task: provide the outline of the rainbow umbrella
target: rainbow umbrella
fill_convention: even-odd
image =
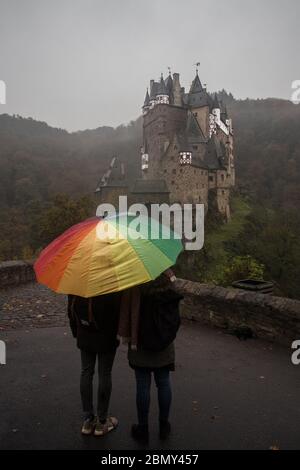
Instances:
[[[127,214],[104,218],[94,217],[71,227],[47,246],[41,253],[34,265],[35,272],[38,282],[45,285],[58,293],[78,295],[84,297],[89,297],[112,292],[120,291],[136,285],[145,283],[156,278],[165,270],[176,263],[177,257],[183,248],[180,238],[171,230],[168,239],[163,234],[164,227],[152,218],[140,216],[138,217]]]

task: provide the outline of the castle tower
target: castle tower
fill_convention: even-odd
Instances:
[[[160,82],[157,88],[156,102],[159,104],[169,104],[169,97],[165,83],[163,78],[163,74],[161,74],[161,77]]]
[[[144,114],[143,125],[143,142],[142,161],[143,179],[151,179],[160,177],[162,172],[161,162],[168,147],[173,139],[175,134],[182,132],[185,127],[187,110],[182,106],[181,93],[181,89],[179,79],[179,74],[174,74],[173,78],[169,75],[165,82],[162,75],[159,83],[151,79],[150,86],[149,106],[143,107]]]
[[[192,83],[188,97],[188,104],[192,110],[196,118],[203,133],[208,140],[210,131],[210,125],[209,118],[211,103],[211,98],[208,94],[205,88],[203,87],[198,74],[198,69],[196,75]]]

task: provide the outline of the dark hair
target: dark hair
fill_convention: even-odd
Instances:
[[[163,291],[169,288],[171,283],[169,279],[166,275],[162,274],[158,277],[158,278],[154,280],[141,285],[140,290],[141,288],[141,294],[150,294],[158,292]]]

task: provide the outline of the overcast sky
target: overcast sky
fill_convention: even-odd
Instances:
[[[166,76],[169,65],[173,72],[179,72],[182,86],[189,87],[195,74],[194,62],[201,61],[199,73],[202,82],[207,84],[209,92],[225,88],[237,98],[278,97],[290,99],[292,81],[300,78],[300,62],[299,58],[300,40],[300,0],[212,0],[105,0],[0,0],[0,79],[7,83],[7,105],[0,105],[0,113],[14,113],[45,121],[51,125],[72,130],[93,128],[104,125],[116,126],[139,117],[147,85],[151,78],[158,79],[162,71]]]

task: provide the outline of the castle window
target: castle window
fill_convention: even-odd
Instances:
[[[224,174],[222,174],[221,177],[222,181],[224,181]]]
[[[169,99],[168,95],[160,95],[158,96],[157,97],[157,103],[160,104],[169,104]]]
[[[173,186],[175,184],[174,180],[172,180],[171,183]]]
[[[174,146],[174,150],[177,150],[178,148],[175,144]]]
[[[198,148],[197,144],[196,146],[195,144],[193,147],[194,150],[197,150]]]
[[[166,174],[167,173],[167,169],[164,169],[164,173]]]
[[[142,155],[142,170],[144,171],[148,169],[149,163],[149,158],[148,154],[144,153]]]
[[[192,153],[190,152],[180,152],[180,163],[181,165],[185,165],[189,164],[189,166],[192,162]]]
[[[214,177],[213,176],[209,176],[209,181],[212,182],[214,181]]]

